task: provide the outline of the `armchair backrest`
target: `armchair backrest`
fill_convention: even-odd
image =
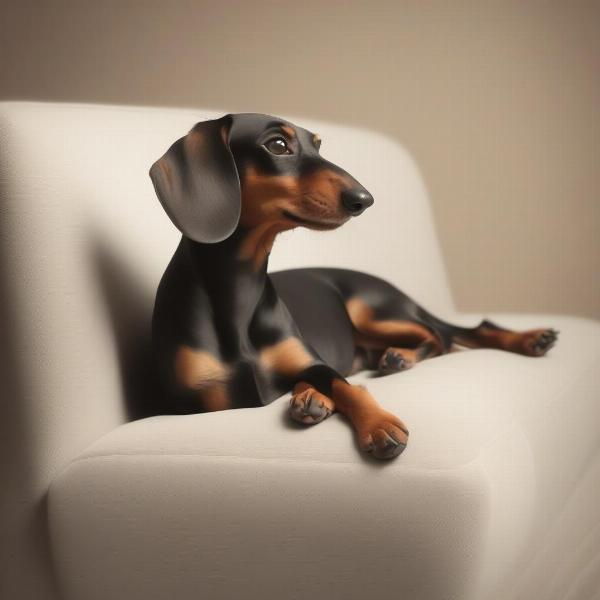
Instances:
[[[136,413],[153,392],[152,377],[147,377],[149,324],[156,286],[180,238],[156,198],[148,173],[150,165],[197,121],[222,115],[217,111],[15,102],[0,103],[0,301],[2,422],[3,457],[11,456],[0,483],[8,492],[5,529],[23,547],[0,561],[9,573],[19,569],[13,564],[35,548],[30,520],[39,501],[56,472],[89,443]],[[412,160],[396,142],[373,132],[297,118],[289,119],[322,135],[322,154],[354,175],[375,196],[375,207],[336,232],[318,233],[299,230],[282,235],[272,252],[271,269],[308,265],[331,265],[366,270],[389,279],[431,309],[449,309],[451,300],[424,187]],[[27,597],[23,590],[7,597]]]

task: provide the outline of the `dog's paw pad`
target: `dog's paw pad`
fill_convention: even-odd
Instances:
[[[332,408],[325,403],[325,398],[313,389],[308,389],[292,396],[290,403],[289,414],[294,421],[307,425],[319,423],[332,414]]]

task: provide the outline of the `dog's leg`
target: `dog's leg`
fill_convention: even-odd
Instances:
[[[356,431],[359,447],[379,459],[388,459],[399,455],[405,449],[408,439],[408,430],[402,421],[391,413],[383,409],[364,387],[351,384],[327,365],[321,364],[312,366],[298,374],[298,379],[290,405],[290,417],[303,424],[312,424],[321,421],[332,412],[336,410],[348,418]]]
[[[386,349],[382,354],[377,365],[377,369],[382,375],[389,374],[409,369],[417,363],[427,358],[435,356],[439,354],[438,347],[429,340],[420,344],[415,348],[407,348],[391,346]]]
[[[359,318],[351,314],[355,328],[355,342],[358,347],[363,349],[367,355],[374,358],[367,367],[376,369],[383,375],[405,370],[422,360],[439,355],[444,351],[441,339],[428,328],[418,323],[399,320],[376,320],[370,317]]]
[[[479,325],[473,329],[457,328],[457,332],[453,336],[453,341],[458,344],[470,348],[488,348],[499,349],[535,357],[543,356],[553,347],[558,337],[559,332],[553,329],[535,329],[522,332],[516,332],[502,328],[489,321],[485,320]]]
[[[290,403],[290,415],[296,421],[306,425],[318,423],[336,410],[345,415],[351,422],[356,432],[359,446],[362,450],[380,459],[389,459],[399,455],[405,449],[408,439],[408,431],[404,423],[393,414],[383,409],[364,387],[350,384],[344,380],[334,379],[332,383],[332,398],[321,393],[312,385],[306,382],[300,382],[296,387]]]
[[[312,425],[322,421],[336,410],[348,418],[356,431],[360,448],[378,458],[383,459],[392,458],[400,454],[406,446],[408,438],[408,432],[405,425],[394,415],[383,409],[364,387],[349,384],[344,377],[323,362],[310,351],[298,337],[290,337],[276,344],[262,349],[260,353],[262,365],[273,373],[290,379],[293,389],[289,410],[292,419],[305,425]]]
[[[399,455],[407,445],[409,433],[405,424],[393,414],[385,410],[381,406],[364,387],[350,384],[343,380],[335,379],[332,384],[333,397],[336,409],[350,420],[356,432],[359,446],[363,451],[367,452],[380,459],[388,459]]]
[[[290,402],[290,415],[295,421],[307,425],[315,424],[320,422],[331,414],[335,409],[333,401],[309,383],[298,380],[298,374],[317,362],[317,358],[305,345],[299,337],[292,336],[269,346],[263,347],[260,351],[260,362],[265,369],[280,376],[296,382],[293,388],[293,392]]]
[[[182,344],[177,350],[173,357],[173,378],[176,384],[177,396],[177,404],[180,412],[208,412],[225,410],[233,407],[227,392],[227,382],[230,377],[229,367],[213,354],[205,350],[197,349]]]

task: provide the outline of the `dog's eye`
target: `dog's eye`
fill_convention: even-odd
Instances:
[[[282,137],[274,137],[267,141],[264,146],[267,150],[273,154],[277,155],[290,154],[292,153],[287,144],[286,140]]]

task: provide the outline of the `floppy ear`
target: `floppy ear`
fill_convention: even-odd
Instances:
[[[157,195],[163,207],[177,228],[187,237],[198,242],[207,243],[219,242],[230,236],[238,224],[241,209],[240,188],[238,173],[229,145],[229,134],[233,118],[230,114],[222,118],[198,123],[186,136],[176,141],[162,157],[154,163],[149,172]]]

